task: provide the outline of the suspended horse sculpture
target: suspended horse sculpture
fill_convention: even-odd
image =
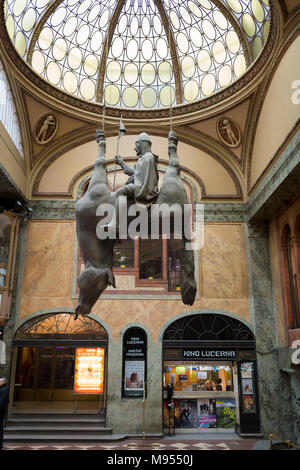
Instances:
[[[105,156],[106,144],[104,131],[97,130],[96,135],[98,146],[98,154],[94,167],[94,171],[87,190],[83,197],[78,201],[75,207],[77,237],[85,267],[78,279],[79,292],[79,300],[75,310],[75,319],[79,314],[84,315],[89,314],[93,306],[106,288],[110,286],[116,287],[113,271],[113,246],[116,240],[109,237],[101,240],[97,235],[97,226],[104,221],[104,217],[99,215],[99,208],[110,205],[115,208],[111,222],[102,226],[109,231],[114,230],[118,236],[118,229],[117,222],[120,210],[119,206],[120,196],[126,196],[129,208],[133,203],[141,204],[147,207],[151,228],[150,211],[154,203],[160,208],[164,205],[175,208],[172,213],[173,223],[177,215],[176,210],[180,212],[179,218],[183,227],[184,222],[183,218],[184,210],[189,204],[187,194],[183,183],[180,177],[180,166],[177,154],[178,137],[174,132],[170,131],[168,148],[169,156],[169,165],[163,179],[160,191],[158,189],[157,157],[151,153],[151,141],[148,135],[143,133],[138,137],[135,148],[139,159],[133,170],[118,156],[116,160],[130,177],[126,185],[114,192],[110,192],[108,188]],[[185,244],[182,267],[181,296],[183,303],[187,305],[193,305],[197,289],[194,277],[194,252],[187,245],[191,240],[191,236],[182,230],[183,239]]]

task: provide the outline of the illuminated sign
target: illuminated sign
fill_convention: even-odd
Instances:
[[[74,385],[74,393],[81,394],[99,394],[103,393],[104,364],[104,348],[76,348],[75,374]]]
[[[192,358],[199,358],[214,359],[219,358],[226,359],[224,358],[231,359],[235,359],[237,353],[233,350],[221,350],[199,349],[188,349],[190,350],[183,349],[183,353],[182,354],[185,359],[185,357]]]

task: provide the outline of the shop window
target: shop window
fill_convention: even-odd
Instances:
[[[232,363],[228,362],[227,364],[220,362],[215,362],[198,365],[189,365],[190,361],[175,362],[165,361],[164,366],[164,373],[163,377],[164,385],[171,383],[175,392],[210,391],[233,391],[232,368]]]
[[[114,245],[113,252],[113,267],[123,269],[130,268],[134,268],[134,240],[129,238],[122,240],[117,240]]]
[[[173,238],[168,240],[167,248],[168,250],[167,257],[168,255],[168,290],[171,292],[180,291],[181,281],[182,269],[184,250],[184,240],[177,240]]]
[[[162,240],[140,240],[140,249],[139,272],[139,279],[159,280],[163,280],[163,247]]]

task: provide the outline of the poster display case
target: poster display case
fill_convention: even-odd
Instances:
[[[146,395],[147,369],[147,336],[145,331],[138,327],[131,327],[124,333],[123,342],[123,369],[122,392],[122,397],[127,398],[143,398],[144,394],[144,389]]]
[[[103,393],[104,369],[104,348],[76,348],[75,365],[74,390],[74,394],[95,394],[99,395]]]

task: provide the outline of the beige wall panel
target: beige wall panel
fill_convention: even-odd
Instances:
[[[24,297],[66,297],[70,295],[71,278],[73,257],[74,235],[74,222],[69,222],[44,221],[42,222],[30,222],[26,249],[25,272],[23,287],[23,293]]]
[[[175,322],[175,317],[186,312],[197,313],[197,310],[221,310],[225,312],[232,313],[244,320],[249,321],[249,308],[248,299],[201,299],[195,302],[192,307],[186,306],[179,300],[169,300],[129,299],[100,299],[95,305],[92,310],[92,314],[97,315],[100,321],[109,326],[114,340],[117,340],[123,328],[130,323],[134,322],[138,322],[148,327],[152,334],[153,340],[157,340],[159,334],[164,325],[172,318]],[[49,312],[53,309],[65,309],[75,308],[77,303],[77,299],[58,297],[23,297],[21,301],[20,314],[20,319],[26,322],[26,316],[36,313],[42,310]]]
[[[0,162],[20,190],[26,195],[27,187],[27,179],[24,168],[24,161],[5,129],[2,123],[0,121]]]
[[[204,120],[200,122],[190,125],[191,128],[197,131],[200,131],[212,137],[216,140],[225,145],[220,139],[216,127],[218,119],[224,115],[229,116],[238,124],[241,130],[242,134],[242,140],[244,137],[244,131],[249,113],[250,99],[240,104],[214,118]],[[238,158],[242,158],[242,141],[239,146],[235,148],[228,147]]]
[[[67,192],[70,182],[75,175],[81,171],[94,163],[97,155],[97,143],[93,141],[77,147],[65,153],[53,162],[45,172],[41,180],[38,188],[39,192]],[[203,181],[208,194],[223,194],[227,195],[236,194],[236,189],[232,179],[223,166],[214,159],[204,152],[189,145],[179,142],[178,151],[179,158],[182,165],[187,167],[199,175]],[[152,147],[153,152],[159,156],[162,160],[168,160],[168,141],[166,138],[151,136],[153,142]],[[124,157],[135,156],[134,148],[136,136],[132,135],[128,135],[121,138],[119,153]],[[107,159],[114,158],[117,146],[117,137],[112,137],[107,139]]]
[[[45,114],[51,113],[55,115],[58,119],[58,126],[56,134],[54,139],[57,139],[67,133],[84,126],[84,122],[71,118],[64,114],[58,112],[48,107],[37,101],[33,98],[25,94],[26,109],[27,108],[32,134],[34,134],[34,127],[39,118]],[[46,147],[43,145],[38,145],[33,138],[32,142],[34,154],[38,153]]]
[[[251,169],[251,186],[253,186],[272,159],[277,151],[293,128],[299,118],[299,104],[294,104],[291,96],[297,92],[292,87],[292,83],[300,78],[300,63],[299,59],[300,39],[300,35],[291,45],[285,54],[274,75],[265,99],[260,116],[254,142]],[[299,91],[297,94],[299,100]]]
[[[203,298],[215,298],[232,299],[243,298],[247,296],[246,279],[245,251],[244,232],[243,226],[238,224],[205,224],[204,245],[201,258],[201,277],[200,282]]]

